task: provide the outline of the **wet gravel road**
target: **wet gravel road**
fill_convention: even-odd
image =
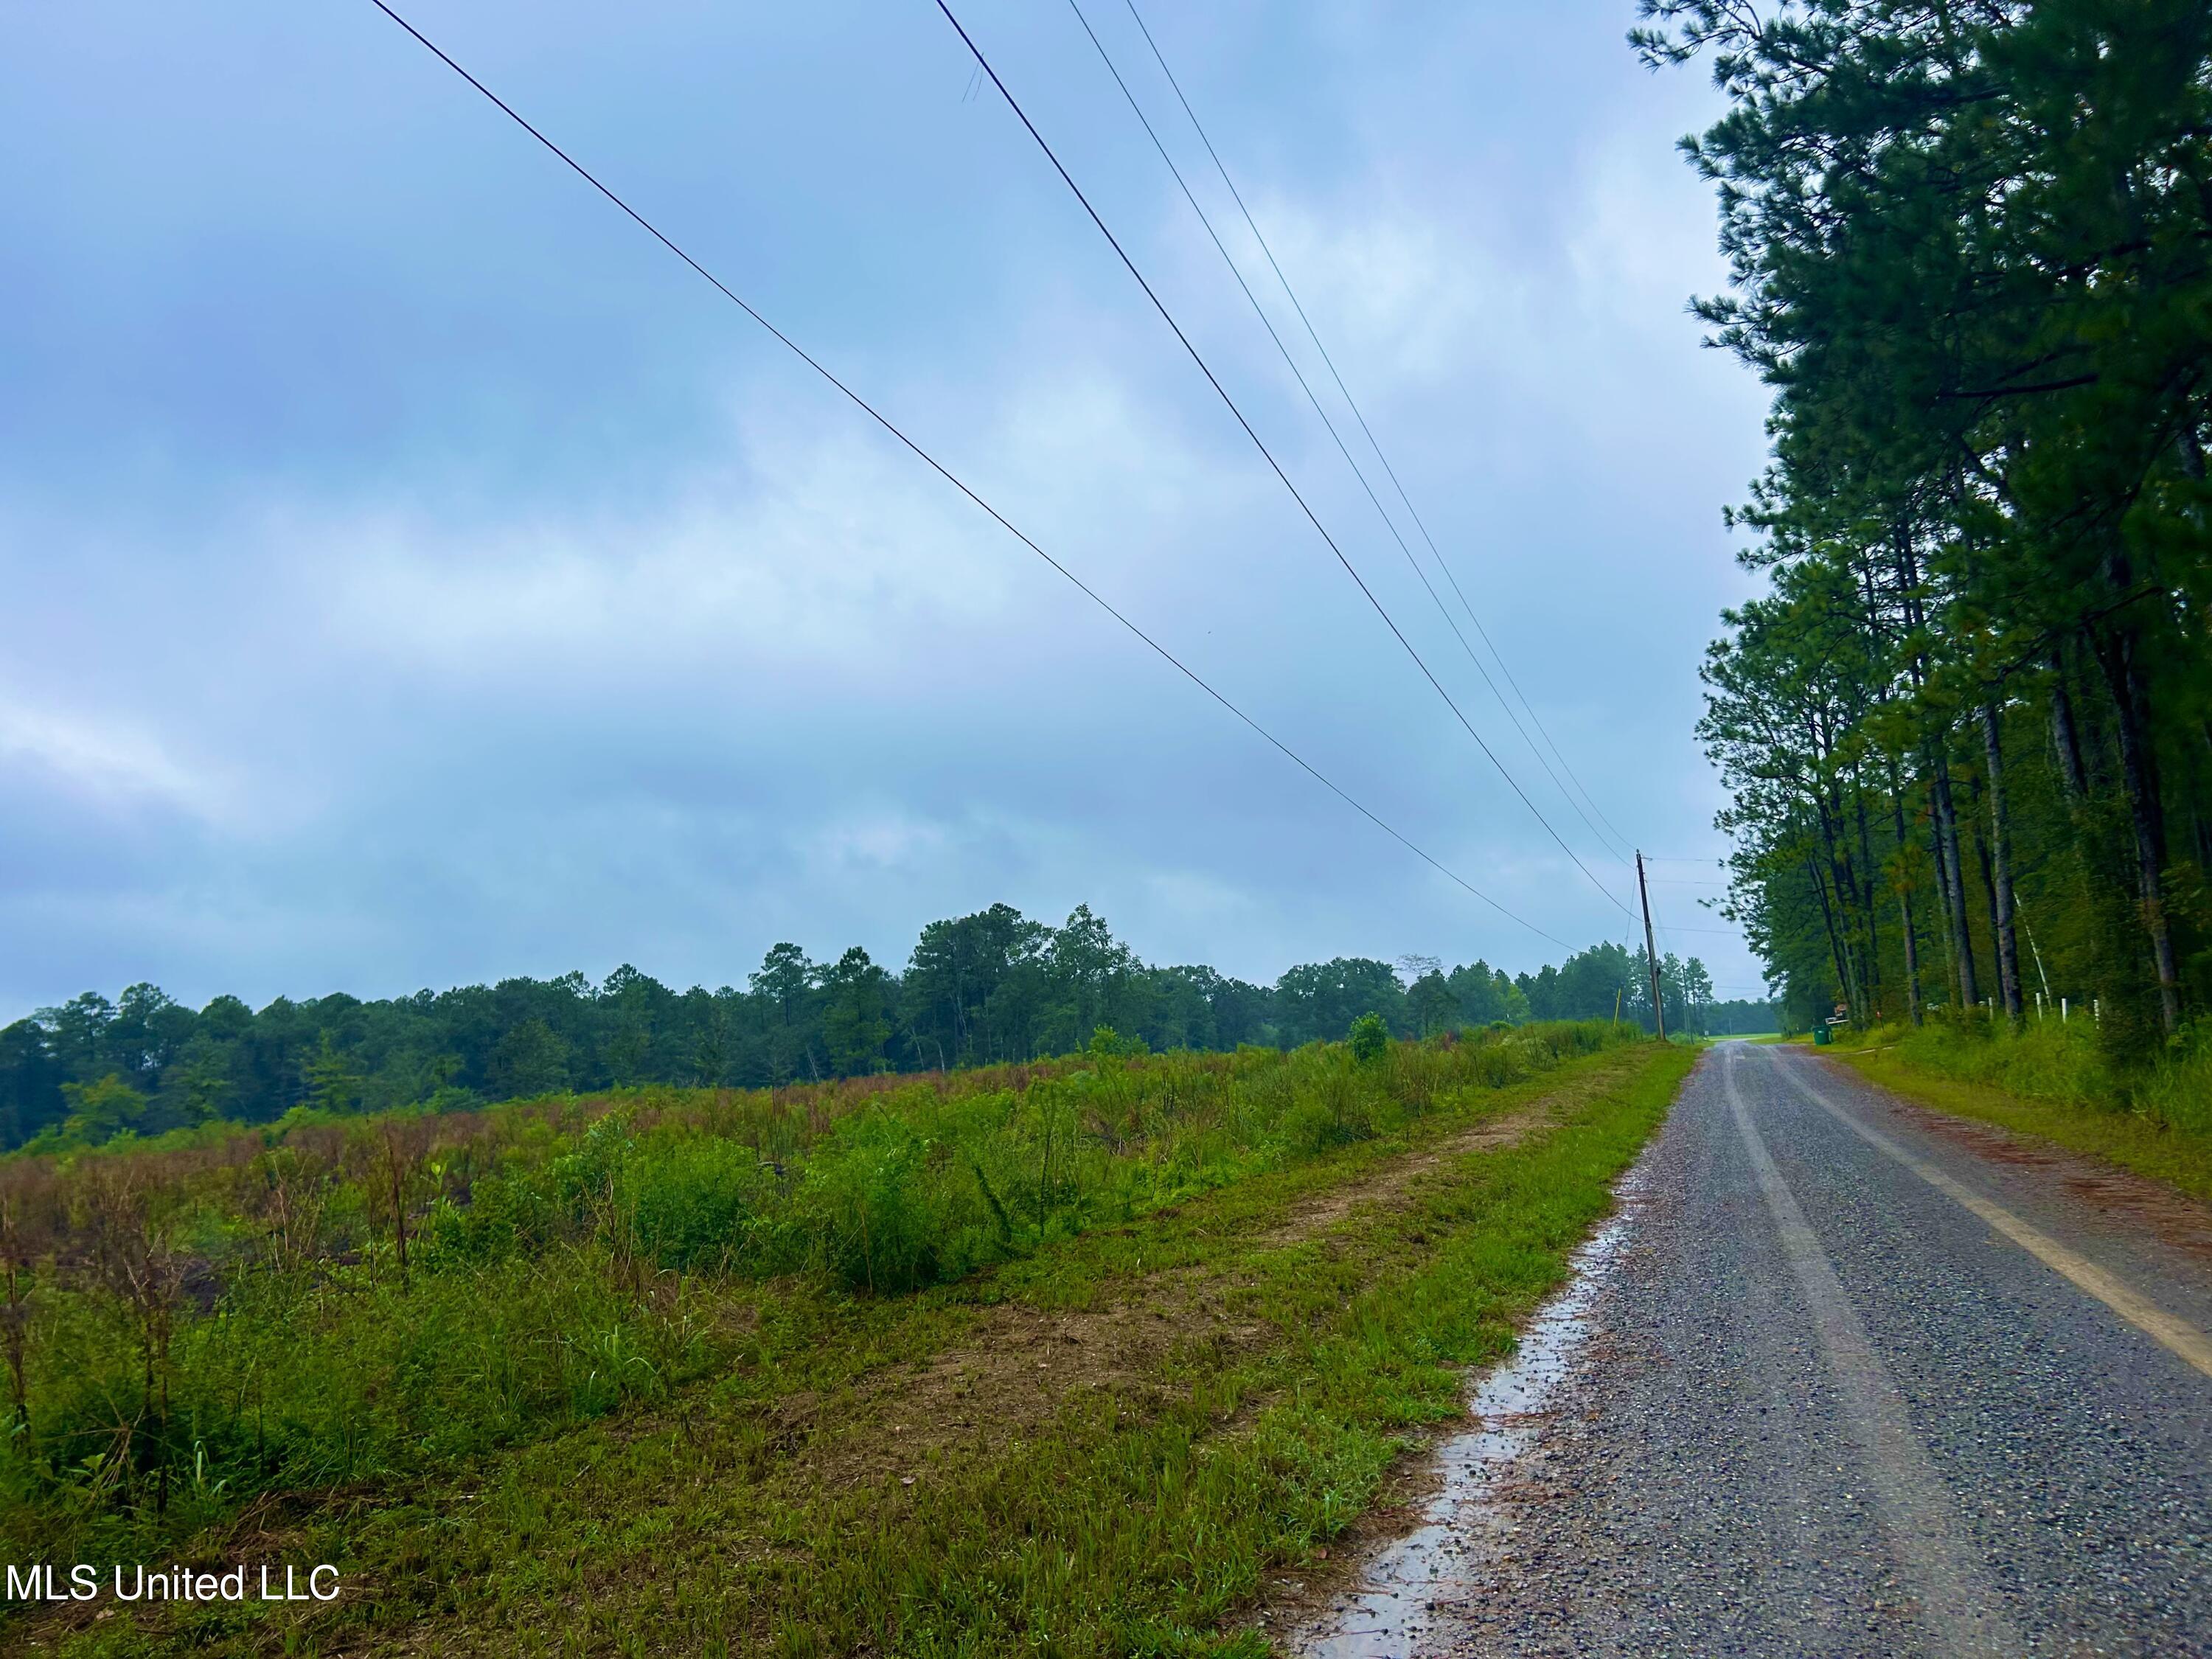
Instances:
[[[1808,1051],[1735,1042],[1707,1054],[1634,1179],[1635,1207],[1595,1297],[1584,1358],[1547,1402],[1534,1443],[1462,1518],[1457,1562],[1437,1591],[1444,1622],[1399,1650],[1451,1655],[2212,1654],[2212,1217],[2151,1185],[1907,1105]]]

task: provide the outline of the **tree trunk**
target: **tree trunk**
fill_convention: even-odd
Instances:
[[[1936,824],[1932,781],[1929,787],[1929,841],[1936,877],[1936,893],[1942,923],[1936,933],[1942,949],[1947,995],[1955,1000],[1959,991],[1955,942],[1957,931],[1953,921],[1950,867],[1943,839]]]
[[[1865,1023],[1863,971],[1857,967],[1857,954],[1852,938],[1853,889],[1848,875],[1848,861],[1826,800],[1815,801],[1829,874],[1834,886],[1834,911],[1830,911],[1827,889],[1816,874],[1816,884],[1820,884],[1823,908],[1837,960],[1843,995],[1854,1023]]]
[[[1859,843],[1859,880],[1856,896],[1863,921],[1865,941],[1864,989],[1869,1003],[1869,1019],[1879,1018],[1883,982],[1881,969],[1877,913],[1877,867],[1872,857],[1870,829],[1864,787],[1859,767],[1853,765],[1852,783]]]
[[[1980,711],[1984,738],[1988,778],[1996,950],[2001,995],[2008,1021],[2017,1030],[2024,1016],[2014,917],[2015,907],[2009,860],[2008,834],[2002,775],[2001,720],[1996,704],[1985,704]]]
[[[2054,652],[2052,662],[2055,672],[2051,694],[2051,728],[2053,750],[2069,810],[2078,816],[2087,799],[2087,784],[2077,729],[2063,653]]]
[[[2162,874],[2166,856],[2163,817],[2158,791],[2155,758],[2149,751],[2140,675],[2135,663],[2132,637],[2124,633],[2099,644],[2097,654],[2105,671],[2116,712],[2116,732],[2134,833],[2138,904],[2150,946],[2157,981],[2163,1030],[2171,1037],[2179,1024],[2179,978],[2171,929],[2163,904]]]
[[[1907,824],[1898,767],[1893,756],[1887,763],[1893,822],[1899,860],[1897,895],[1900,915],[1908,1018],[1916,1028],[1923,1023],[1917,939],[1911,885],[1906,872],[1905,854],[1908,848]]]
[[[1813,879],[1840,987],[1847,1006],[1856,1006],[1847,949],[1838,934],[1826,884],[1815,862],[1808,856],[1807,860],[1808,873]]]
[[[1961,1009],[1972,1009],[1979,1000],[1965,896],[1962,862],[1947,758],[1937,750],[1931,769],[1933,806],[1946,890],[1948,919],[1951,927],[1954,980]]]
[[[1984,824],[1982,810],[1984,799],[1980,780],[1969,777],[1968,821],[1972,826],[1971,837],[1976,854],[1978,872],[1981,878],[1984,911],[1990,920],[1994,958],[1997,896],[1992,857]]]

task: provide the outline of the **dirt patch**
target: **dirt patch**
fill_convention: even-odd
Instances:
[[[1110,1308],[1049,1313],[1005,1304],[979,1312],[963,1340],[918,1366],[877,1375],[835,1401],[810,1402],[796,1428],[808,1442],[803,1455],[811,1477],[831,1486],[927,1479],[929,1462],[949,1453],[987,1452],[1036,1434],[1082,1394],[1102,1391],[1143,1411],[1160,1401],[1178,1352],[1203,1352],[1214,1361],[1266,1346],[1268,1328],[1235,1313],[1229,1299],[1237,1280],[1221,1267],[1179,1267],[1128,1282]],[[1455,1158],[1524,1143],[1616,1080],[1610,1067],[1570,1079],[1527,1107],[1494,1116],[1300,1201],[1252,1243],[1262,1249],[1283,1249],[1325,1234],[1362,1208],[1406,1207],[1413,1188]],[[1338,1554],[1353,1553],[1368,1527],[1379,1539],[1401,1520],[1389,1508],[1419,1502],[1423,1474],[1410,1466],[1384,1506],[1357,1523]]]
[[[1476,1151],[1504,1148],[1517,1145],[1556,1119],[1559,1101],[1550,1100],[1488,1120],[1422,1152],[1408,1155],[1368,1178],[1334,1188],[1301,1202],[1259,1241],[1270,1247],[1297,1243],[1346,1221],[1356,1208],[1401,1202],[1413,1185],[1448,1160]]]
[[[1165,1394],[1161,1379],[1173,1372],[1178,1356],[1203,1354],[1214,1361],[1264,1346],[1268,1334],[1259,1323],[1231,1317],[1221,1282],[1187,1268],[1154,1274],[1131,1289],[1133,1300],[1105,1309],[1049,1313],[1006,1304],[979,1314],[960,1342],[918,1365],[872,1375],[849,1393],[810,1405],[789,1424],[805,1443],[793,1454],[808,1485],[827,1488],[927,1480],[931,1465],[949,1455],[987,1455],[1041,1433],[1080,1396],[1099,1393],[1125,1409],[1148,1414]]]
[[[1475,1152],[1505,1149],[1519,1145],[1559,1121],[1571,1110],[1617,1080],[1613,1069],[1607,1066],[1567,1080],[1533,1104],[1484,1120],[1425,1149],[1395,1160],[1365,1176],[1316,1195],[1292,1207],[1281,1223],[1262,1237],[1261,1243],[1273,1247],[1296,1243],[1343,1223],[1358,1206],[1402,1206],[1411,1188],[1448,1161]]]

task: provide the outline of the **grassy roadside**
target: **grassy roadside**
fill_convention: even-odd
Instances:
[[[2145,1112],[2085,1099],[2070,1089],[2039,1097],[1949,1072],[1946,1055],[1932,1056],[1890,1034],[1891,1041],[1856,1048],[1833,1046],[1826,1051],[1879,1085],[1936,1110],[1988,1123],[2101,1159],[2163,1182],[2201,1200],[2212,1201],[2212,1136],[2187,1123],[2177,1124]]]
[[[975,1280],[1080,1236],[1131,1224],[1217,1189],[1406,1133],[1420,1121],[1480,1116],[1511,1086],[1632,1040],[1620,1029],[1591,1022],[1523,1026],[1428,1042],[1144,1056],[1111,1041],[1045,1064],[769,1091],[656,1089],[442,1114],[406,1112],[226,1130],[190,1146],[106,1146],[69,1158],[0,1158],[0,1395],[10,1455],[0,1456],[0,1559],[155,1560],[252,1510],[324,1491],[404,1491],[477,1459],[610,1416],[643,1411],[752,1362],[769,1332],[821,1324],[824,1298],[860,1299],[896,1324],[917,1293]]]
[[[350,1592],[327,1609],[180,1607],[37,1633],[74,1653],[321,1651],[560,1653],[1259,1654],[1262,1638],[1222,1627],[1270,1567],[1304,1560],[1361,1510],[1412,1439],[1460,1411],[1459,1366],[1494,1358],[1547,1289],[1697,1056],[1640,1045],[1598,1055],[1322,1159],[1244,1180],[1137,1222],[1068,1239],[980,1279],[894,1300],[796,1292],[763,1302],[738,1365],[644,1409],[493,1455],[412,1490],[263,1513],[185,1556],[339,1563]]]

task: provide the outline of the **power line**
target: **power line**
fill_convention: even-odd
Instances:
[[[1546,759],[1448,608],[1298,364],[1253,291],[1207,214],[1077,0],[1069,0],[1070,7],[1091,44],[1274,345],[1408,563],[1498,705],[1564,799],[1607,851],[1618,859],[1620,855]]]
[[[1626,911],[1626,907],[1589,870],[1499,761],[1346,556],[1137,266],[945,0],[934,1],[1026,130],[1253,443],[1357,586],[1468,732],[1573,864],[1609,902]]]
[[[1440,873],[1504,916],[1565,950],[1572,947],[1492,899],[1396,830],[1265,728],[1032,539],[900,428],[765,317],[384,1],[369,2],[522,129],[928,466],[1170,665],[1319,783]]]
[[[1464,610],[1540,734],[1597,816],[1618,839],[1613,855],[1620,858],[1627,839],[1613,825],[1557,745],[1472,607],[1450,567],[1421,517],[1345,382],[1243,198],[1133,0],[1124,2],[1264,254],[1399,496],[1448,580]]]

